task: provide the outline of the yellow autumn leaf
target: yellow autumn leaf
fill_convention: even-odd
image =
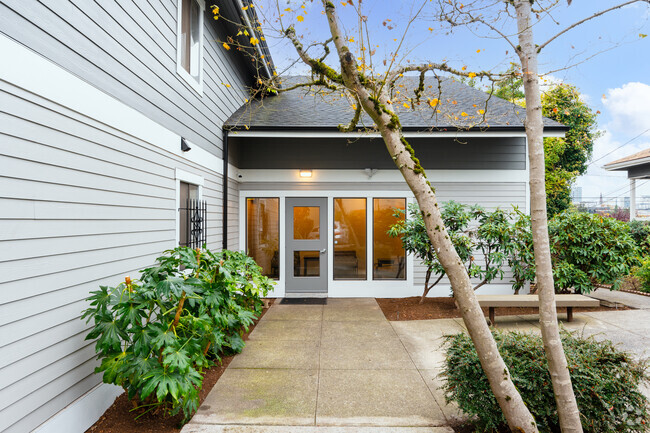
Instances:
[[[429,100],[429,104],[433,107],[435,107],[437,104],[438,106],[439,100],[436,98]]]
[[[352,43],[355,42],[354,37],[352,37],[348,39],[348,42]]]
[[[293,10],[291,8],[287,8],[283,10],[286,12],[290,12]]]
[[[479,53],[482,51],[479,49],[475,52]]]
[[[480,110],[479,108],[478,113],[482,115],[485,113],[485,110],[481,109]]]
[[[255,45],[259,44],[259,40],[255,37],[251,37],[250,40],[251,45],[255,46]]]
[[[464,66],[461,68],[464,72],[467,68],[467,66]]]
[[[231,87],[231,85],[227,83],[223,83],[221,84],[229,88]]]
[[[466,117],[467,115],[467,113],[463,111],[462,113],[461,111],[461,116]]]
[[[217,6],[212,6],[212,10],[213,14],[217,15],[218,13],[219,15],[219,7]]]
[[[642,39],[647,37],[647,34],[640,33],[639,35],[640,39],[641,37]]]
[[[431,33],[433,30],[433,28],[429,27],[428,29]]]
[[[245,36],[249,36],[249,34],[246,29],[245,31],[244,29],[243,33]]]
[[[223,49],[230,50],[230,46],[226,43],[225,42],[221,45],[225,48]]]
[[[300,15],[296,17],[297,21],[302,22],[304,21],[304,17],[301,15]]]
[[[246,98],[245,101],[245,103],[248,103],[249,101],[250,100]]]
[[[249,7],[250,6],[245,6],[241,8],[242,11],[246,11]]]
[[[473,78],[476,77],[476,73],[472,72],[471,72],[468,74],[469,78]]]
[[[352,104],[352,107],[355,111],[357,109],[357,105],[356,104]]]
[[[403,106],[408,109],[409,108],[411,107],[406,103],[404,103]]]
[[[341,5],[345,7],[346,5],[347,7],[347,3],[343,1],[341,1]]]

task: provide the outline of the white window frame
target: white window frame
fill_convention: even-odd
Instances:
[[[239,196],[240,204],[239,210],[240,214],[239,227],[240,245],[246,245],[246,198],[267,198],[271,197],[280,199],[280,279],[274,280],[276,284],[269,296],[281,297],[285,296],[285,260],[286,242],[282,242],[286,229],[285,200],[289,197],[326,197],[328,202],[328,251],[334,251],[334,233],[333,226],[334,222],[333,203],[334,198],[365,198],[371,206],[373,198],[406,198],[406,206],[416,201],[410,191],[390,191],[374,190],[370,191],[326,190],[281,190],[277,191],[261,190],[240,190]],[[367,258],[367,272],[366,279],[350,280],[333,280],[333,256],[328,261],[328,297],[380,297],[415,296],[421,293],[421,287],[414,285],[414,268],[415,264],[413,255],[406,253],[406,280],[373,280],[372,275],[373,258],[372,254],[373,240],[372,212],[367,212]]]
[[[182,8],[182,0],[177,0],[177,23],[176,54],[176,69],[177,73],[185,81],[201,96],[203,95],[203,90],[204,48],[204,26],[205,4],[205,0],[189,0],[194,1],[198,4],[200,9],[199,18],[199,58],[198,63],[199,67],[198,76],[198,80],[184,69],[181,64],[181,30]]]
[[[198,186],[198,200],[203,200],[203,193],[204,179],[202,176],[191,173],[178,168],[175,168],[175,181],[176,185],[175,192],[175,204],[176,202],[175,211],[175,246],[178,246],[180,241],[180,214],[179,210],[181,205],[180,200],[180,186],[181,182],[192,184]]]

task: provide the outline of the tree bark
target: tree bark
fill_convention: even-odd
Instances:
[[[563,433],[583,432],[579,411],[575,397],[557,323],[557,315],[547,219],[545,181],[545,169],[543,139],[543,122],[540,89],[538,75],[538,52],[534,42],[530,18],[531,14],[531,2],[527,0],[515,0],[519,44],[517,52],[521,61],[526,104],[526,118],[525,125],[527,137],[530,168],[530,190],[532,229],[535,261],[537,274],[537,290],[539,297],[539,315],[543,340],[559,416],[560,427]]]
[[[499,352],[495,341],[485,320],[465,268],[453,245],[445,227],[435,193],[409,144],[402,136],[398,118],[394,111],[386,90],[381,90],[375,98],[361,82],[355,57],[344,44],[344,36],[339,27],[334,4],[328,0],[323,0],[330,30],[341,64],[341,72],[344,84],[349,91],[354,95],[377,126],[389,152],[417,200],[427,229],[428,235],[451,284],[463,318],[493,392],[512,432],[538,432],[535,421],[511,379],[510,374]]]

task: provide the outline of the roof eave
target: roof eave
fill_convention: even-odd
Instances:
[[[277,126],[248,126],[230,125],[226,123],[224,127],[233,132],[294,132],[292,133],[301,132],[307,133],[312,132],[321,132],[332,133],[349,134],[351,133],[341,132],[338,127],[328,126],[299,126],[295,125]],[[432,129],[428,127],[413,127],[403,126],[402,131],[411,133],[415,132],[424,134],[428,133],[437,134],[442,133],[477,132],[525,132],[525,126],[506,126],[474,127],[466,128],[449,126]],[[558,126],[546,126],[544,129],[544,137],[563,137],[569,128],[563,125]],[[369,133],[368,129],[359,129],[353,132],[360,133]]]
[[[650,157],[641,158],[617,163],[615,162],[604,165],[603,168],[608,171],[625,171],[629,168],[640,165],[650,164]]]

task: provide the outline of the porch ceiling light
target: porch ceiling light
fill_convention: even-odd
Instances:
[[[312,176],[312,170],[300,169],[299,172],[299,176],[302,178],[311,178]]]

